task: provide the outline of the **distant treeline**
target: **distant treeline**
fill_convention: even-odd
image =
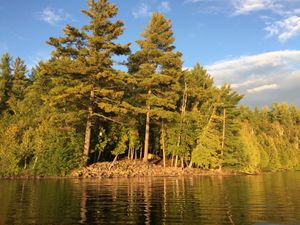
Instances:
[[[22,172],[49,175],[64,175],[74,168],[100,161],[112,161],[120,157],[148,160],[153,154],[162,157],[162,164],[168,166],[197,167],[208,169],[216,169],[229,168],[247,171],[276,170],[297,168],[300,164],[299,138],[300,134],[300,109],[284,104],[274,103],[272,107],[252,110],[244,106],[237,106],[243,96],[235,92],[225,83],[221,88],[215,85],[212,77],[198,63],[192,70],[182,70],[182,53],[175,51],[174,38],[171,22],[162,13],[153,13],[150,22],[141,35],[141,40],[136,41],[140,49],[135,52],[131,51],[130,44],[120,44],[119,37],[124,31],[123,22],[115,19],[118,8],[106,0],[89,0],[88,9],[81,11],[91,20],[80,29],[66,25],[63,37],[50,37],[48,42],[54,49],[49,60],[41,62],[29,73],[23,60],[19,58],[12,59],[7,52],[2,56],[0,72],[0,175],[14,175]],[[118,64],[128,67],[127,72],[116,69]],[[127,61],[116,62],[120,58]]]

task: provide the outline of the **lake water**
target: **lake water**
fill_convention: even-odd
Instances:
[[[146,178],[122,179],[82,180],[61,179],[37,180],[0,180],[0,224],[20,224],[24,225],[31,224],[167,224],[185,224],[189,225],[200,224],[300,224],[300,172],[292,172],[250,176],[216,177]]]

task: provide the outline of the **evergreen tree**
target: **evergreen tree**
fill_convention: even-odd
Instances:
[[[89,0],[88,5],[88,10],[81,10],[90,20],[88,24],[83,26],[81,31],[69,25],[64,29],[65,36],[60,38],[50,38],[48,43],[55,47],[50,60],[44,67],[44,73],[50,77],[53,87],[50,93],[49,101],[58,107],[72,113],[76,112],[79,115],[83,115],[86,121],[85,132],[84,154],[88,159],[90,147],[93,123],[93,119],[96,115],[103,119],[112,120],[113,114],[122,110],[120,102],[123,95],[124,77],[123,73],[113,68],[113,56],[118,55],[129,54],[129,44],[122,45],[116,43],[117,38],[122,34],[124,30],[122,21],[113,21],[118,11],[117,7],[106,0]]]
[[[7,102],[9,98],[9,93],[11,86],[11,78],[12,80],[11,73],[11,69],[10,65],[11,61],[11,58],[8,53],[6,53],[2,56],[1,60],[0,71],[0,113],[7,108]]]
[[[11,86],[11,90],[10,90],[8,103],[11,110],[14,112],[16,111],[17,103],[17,102],[22,100],[23,99],[25,94],[25,90],[28,84],[28,80],[26,76],[26,71],[27,73],[26,66],[23,60],[22,60],[18,57],[17,57],[13,65],[13,70]]]
[[[221,107],[219,109],[219,115],[222,123],[221,154],[221,161],[220,168],[224,165],[234,167],[240,167],[244,164],[245,160],[245,156],[244,149],[242,143],[240,139],[240,132],[241,128],[239,116],[241,112],[237,106],[240,101],[244,96],[237,93],[238,92],[233,91],[229,85],[225,84],[220,89],[221,95],[220,99],[222,103]]]
[[[144,161],[148,160],[149,139],[150,125],[150,119],[163,120],[172,117],[172,112],[175,112],[176,108],[176,102],[178,99],[178,81],[182,72],[181,52],[174,52],[174,40],[171,21],[167,19],[160,13],[153,13],[150,23],[143,33],[141,34],[144,39],[136,41],[140,48],[141,49],[131,56],[128,64],[130,73],[134,75],[136,85],[134,94],[135,98],[134,106],[136,112],[146,115],[145,129],[144,152]]]

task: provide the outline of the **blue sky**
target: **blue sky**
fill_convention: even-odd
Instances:
[[[133,42],[140,38],[140,34],[149,21],[149,17],[153,11],[161,11],[172,21],[175,33],[177,50],[183,52],[184,67],[192,67],[196,62],[200,62],[211,74],[219,86],[226,81],[231,84],[233,88],[247,95],[243,102],[251,106],[267,104],[274,101],[283,101],[300,106],[300,0],[125,0],[111,0],[119,6],[119,13],[118,18],[125,22],[126,31],[120,39],[121,42]],[[67,24],[79,27],[88,20],[79,10],[86,7],[86,0],[0,0],[0,55],[7,51],[14,57],[19,56],[24,59],[29,67],[34,66],[39,60],[48,59],[52,47],[47,46],[46,41],[50,36],[59,36],[63,27]],[[137,47],[133,45],[133,51]]]

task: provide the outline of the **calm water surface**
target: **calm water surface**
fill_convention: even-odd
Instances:
[[[280,173],[257,176],[219,177],[163,178],[106,179],[96,180],[0,180],[0,224],[97,224],[199,224],[300,224],[300,171],[291,173]]]

